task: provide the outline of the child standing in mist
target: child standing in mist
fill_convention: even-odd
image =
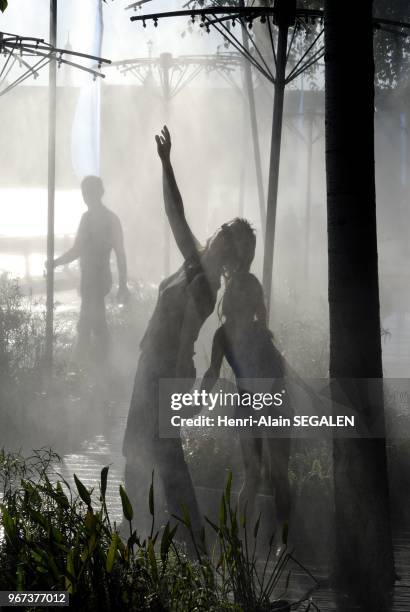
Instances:
[[[222,304],[222,314],[224,321],[215,333],[212,348],[211,364],[204,376],[201,388],[209,392],[213,388],[219,376],[224,356],[235,374],[239,392],[241,392],[241,379],[282,379],[285,375],[285,361],[272,342],[272,335],[266,324],[266,308],[264,300],[263,290],[257,278],[252,273],[237,273],[228,281]],[[276,515],[279,525],[288,522],[290,510],[290,495],[288,475],[288,469],[290,442],[289,438],[250,438],[240,436],[240,443],[245,472],[245,479],[239,495],[239,511],[242,516],[246,509],[248,519],[252,519],[255,499],[262,482],[262,471],[265,464],[269,467],[271,489],[275,494]],[[236,407],[236,417],[250,417],[252,407]]]

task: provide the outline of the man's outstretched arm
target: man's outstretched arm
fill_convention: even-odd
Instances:
[[[63,265],[67,265],[71,263],[79,258],[81,254],[81,246],[83,242],[84,238],[85,224],[86,222],[84,216],[81,219],[73,246],[65,253],[59,257],[55,259],[53,263],[54,267]]]
[[[163,173],[163,190],[165,209],[172,231],[178,247],[185,260],[197,255],[200,245],[198,241],[193,234],[186,219],[183,202],[175,177],[170,158],[171,146],[171,137],[168,129],[165,125],[160,136],[156,135],[157,150],[162,163]]]
[[[63,265],[67,265],[71,263],[79,258],[80,254],[79,250],[77,249],[75,245],[72,245],[74,246],[65,253],[59,257],[54,260],[54,267],[60,266]]]

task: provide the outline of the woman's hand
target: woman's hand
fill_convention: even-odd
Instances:
[[[166,125],[161,131],[161,135],[156,135],[155,138],[157,144],[157,148],[158,154],[162,162],[170,161],[171,143],[171,139],[169,131]]]

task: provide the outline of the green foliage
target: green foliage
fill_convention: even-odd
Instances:
[[[226,470],[221,470],[221,466],[232,469],[235,474],[242,468],[241,455],[240,455],[238,439],[230,435],[223,431],[215,431],[211,429],[201,428],[200,429],[191,431],[187,429],[182,432],[184,453],[194,478],[196,484],[202,486],[223,487],[226,475]]]
[[[0,590],[67,590],[70,594],[72,608],[84,611],[155,611],[184,612],[188,610],[208,612],[264,612],[270,610],[290,610],[289,603],[274,597],[274,592],[287,565],[293,558],[287,547],[287,526],[283,532],[281,549],[277,559],[273,558],[273,537],[263,570],[257,569],[256,546],[259,529],[258,520],[249,537],[245,517],[241,517],[241,525],[231,502],[232,474],[229,475],[222,498],[218,525],[208,521],[217,537],[213,555],[207,553],[204,530],[199,534],[194,534],[188,511],[182,508],[182,517],[177,519],[191,535],[196,561],[191,560],[175,540],[178,524],[172,527],[168,522],[160,532],[154,530],[154,488],[150,493],[149,506],[153,516],[153,523],[150,535],[142,541],[132,526],[133,510],[124,489],[120,489],[125,521],[129,528],[129,536],[124,536],[110,520],[106,504],[108,467],[102,469],[98,497],[75,476],[76,495],[67,481],[52,470],[60,458],[51,451],[42,448],[26,460],[17,454],[0,453],[0,477],[2,496],[0,525],[5,533],[0,542]],[[289,581],[289,573],[285,582],[285,590]]]
[[[90,342],[90,354],[80,361],[75,353],[77,312],[56,310],[54,321],[54,356],[53,385],[48,388],[48,394],[44,394],[45,302],[23,295],[18,281],[0,273],[0,403],[2,407],[0,415],[0,428],[7,428],[8,433],[7,442],[12,448],[14,441],[26,448],[42,444],[46,441],[61,448],[60,441],[56,440],[54,419],[43,419],[38,415],[46,415],[49,407],[53,412],[66,414],[68,405],[71,414],[82,404],[101,413],[101,402],[96,399],[95,389],[102,382],[98,367],[100,354],[94,360],[95,346]],[[107,404],[115,397],[120,400],[128,396],[128,383],[135,372],[135,364],[138,354],[138,339],[142,336],[155,295],[152,288],[135,283],[131,287],[132,297],[126,309],[111,301],[107,310],[113,349],[112,360],[115,369],[110,386],[110,395],[104,394]],[[92,426],[92,419],[88,416],[83,422],[85,428]]]
[[[267,552],[262,567],[256,553],[261,516],[259,516],[249,534],[246,513],[238,517],[238,508],[233,506],[231,498],[232,476],[230,471],[221,499],[217,524],[207,518],[205,519],[217,536],[214,552],[214,556],[210,558],[203,553],[204,547],[197,544],[190,524],[185,517],[177,519],[190,531],[204,579],[212,589],[221,584],[222,594],[228,599],[232,594],[238,609],[247,612],[267,612],[271,610],[281,610],[285,612],[291,609],[291,603],[282,599],[288,588],[291,572],[288,567],[291,561],[302,567],[294,558],[287,545],[288,537],[288,524],[283,525],[282,542],[279,546],[275,541],[275,533],[270,539]],[[287,574],[284,591],[280,597],[276,599],[275,595],[285,571]],[[292,604],[292,609],[298,609],[304,600]]]
[[[393,89],[401,85],[409,85],[409,73],[408,69],[410,57],[410,41],[409,30],[400,30],[386,26],[386,30],[380,30],[376,31],[374,49],[376,69],[376,86],[380,89]],[[374,0],[373,7],[373,12],[375,16],[389,20],[410,23],[410,16],[408,0]]]
[[[93,492],[88,490],[78,477],[74,477],[78,498],[67,482],[61,480],[53,481],[49,472],[52,464],[59,458],[50,451],[40,450],[25,462],[19,455],[1,454],[0,459],[0,472],[3,488],[3,498],[1,506],[1,522],[5,536],[0,545],[0,589],[66,589],[70,592],[73,609],[90,610],[161,610],[180,611],[188,609],[207,610],[228,610],[229,606],[218,600],[216,594],[204,590],[200,572],[174,544],[175,529],[168,524],[160,535],[159,531],[141,543],[131,524],[132,510],[124,489],[121,494],[125,518],[130,523],[130,537],[124,539],[110,521],[105,500],[108,468],[102,469],[99,496],[100,505],[96,507]]]
[[[38,367],[41,359],[44,338],[45,322],[43,315],[35,303],[23,296],[19,287],[18,281],[9,278],[4,273],[0,278],[0,369],[2,377],[16,378],[19,373]]]
[[[326,442],[308,441],[306,440],[303,447],[293,454],[290,459],[289,472],[289,479],[295,495],[304,499],[313,499],[320,500],[322,503],[329,504],[332,497],[332,489],[333,483],[332,476],[333,472],[331,447]]]
[[[130,501],[122,485],[121,484],[119,489],[121,498],[123,513],[126,519],[126,520],[131,522],[133,518],[133,509],[131,505]]]

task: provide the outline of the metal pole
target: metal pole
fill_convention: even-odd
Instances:
[[[408,165],[408,141],[407,118],[405,112],[400,112],[400,143],[401,173],[400,171],[401,179],[401,196],[400,205],[402,214],[403,224],[406,228],[408,225],[408,208],[407,204],[408,200]],[[404,243],[404,249],[407,254],[409,253],[409,243],[406,236]]]
[[[408,152],[407,148],[408,136],[406,116],[406,112],[400,112],[400,123],[401,161],[401,183],[404,190],[407,186],[408,180]]]
[[[169,71],[172,60],[172,54],[168,53],[162,53],[160,56],[160,69],[162,72],[162,82],[164,106],[164,113],[165,123],[168,123],[169,119],[170,101],[170,88]],[[171,232],[168,220],[165,215],[164,224],[164,274],[166,278],[170,275],[171,243]]]
[[[55,162],[56,140],[56,61],[52,58],[49,65],[49,106],[48,129],[48,206],[47,229],[47,260],[49,264],[47,268],[46,320],[46,332],[45,363],[47,374],[51,377],[53,362],[53,327],[54,305],[54,268],[52,264],[54,260],[54,224],[55,202]],[[55,48],[57,40],[57,0],[50,0],[50,44]]]
[[[265,236],[266,222],[265,197],[264,193],[262,171],[261,159],[258,130],[255,99],[252,75],[252,70],[250,62],[245,58],[243,63],[245,82],[249,107],[250,118],[254,156],[258,195],[262,233]],[[242,25],[242,33],[243,45],[247,52],[249,52],[249,42],[248,35],[246,31],[246,26]],[[240,0],[240,6],[245,7],[245,0]]]
[[[239,181],[239,197],[238,216],[243,218],[245,213],[245,187],[246,165],[246,155],[247,129],[248,125],[246,120],[247,116],[246,102],[244,96],[242,96],[243,105],[242,106],[242,136],[241,157],[241,161]]]
[[[308,122],[308,126],[307,145],[308,149],[307,154],[307,173],[306,196],[305,238],[304,269],[304,280],[308,289],[309,281],[309,265],[310,243],[311,210],[311,195],[312,173],[313,136],[313,126],[314,118],[311,114],[307,116]]]
[[[269,180],[266,221],[266,230],[263,269],[263,284],[267,306],[268,320],[270,313],[270,306],[272,286],[272,280],[274,245],[279,174],[283,111],[285,86],[286,61],[288,32],[289,25],[288,21],[280,21],[279,25],[277,55],[277,60],[272,127],[271,144],[271,150],[269,172]]]

